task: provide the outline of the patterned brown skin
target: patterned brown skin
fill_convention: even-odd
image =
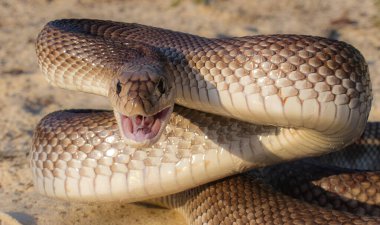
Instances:
[[[311,165],[311,160],[303,163],[292,163],[276,166],[260,171],[253,171],[216,181],[183,192],[148,201],[166,207],[173,208],[183,214],[189,224],[313,224],[380,224],[379,211],[379,204],[380,174],[376,172],[371,172],[348,170]],[[70,167],[78,168],[81,176],[89,176],[89,169],[82,171],[81,167],[91,166],[91,161],[85,162],[89,158],[94,158],[101,167],[93,169],[95,174],[103,174],[102,168],[109,166],[112,171],[120,169],[126,158],[137,158],[139,152],[126,147],[122,142],[116,142],[111,145],[115,148],[121,149],[118,156],[113,159],[116,165],[108,164],[110,146],[100,140],[111,138],[118,129],[111,112],[90,110],[56,112],[47,116],[41,121],[36,130],[31,154],[31,164],[36,176],[45,177],[56,177],[63,179],[76,176]],[[356,156],[366,151],[372,151],[372,160],[376,163],[380,157],[379,152],[359,143],[368,143],[367,139],[378,139],[380,123],[369,123],[361,139],[353,145],[348,147],[345,153],[337,152],[320,161],[326,163],[329,159],[340,160],[336,155]],[[180,115],[194,116],[198,122],[213,119],[214,123],[224,118],[197,112],[178,106],[173,113],[179,115],[170,122],[180,121]],[[224,126],[214,132],[219,135],[230,125],[235,123],[235,129],[240,126],[243,133],[251,130],[249,124],[237,121],[224,119]],[[166,149],[161,160],[172,157],[170,150]],[[368,160],[360,160],[362,168],[370,165]],[[149,166],[149,160],[145,160],[146,166]],[[69,119],[73,123],[66,123]],[[41,169],[41,174],[36,168]],[[297,198],[289,197],[287,194]],[[131,169],[131,165],[126,165]],[[377,167],[367,167],[372,169]]]
[[[259,177],[253,174],[246,173],[241,175],[231,177],[202,186],[188,191],[154,200],[153,201],[165,207],[173,208],[184,214],[190,224],[211,224],[215,225],[220,224],[325,224],[371,224],[375,225],[380,223],[380,217],[361,216],[324,208],[290,197],[278,191],[266,183]],[[312,196],[312,201],[317,201],[318,197]],[[282,176],[285,180],[287,175],[283,173]],[[313,192],[316,188],[307,190]],[[343,204],[340,208],[344,208]]]
[[[380,217],[380,175],[378,171],[361,171],[349,169],[338,168],[331,165],[311,163],[310,162],[300,162],[276,166],[264,170],[262,175],[265,181],[284,194],[292,196],[306,202],[324,207],[328,209],[340,210],[359,215],[375,216]],[[354,153],[361,152],[356,149]]]
[[[351,110],[360,107],[360,113],[368,112],[372,97],[368,69],[364,59],[360,52],[346,43],[319,37],[300,35],[268,35],[219,39],[207,38],[138,24],[84,19],[54,20],[45,26],[37,40],[37,54],[41,68],[52,84],[68,89],[85,91],[107,96],[109,88],[109,76],[115,69],[130,61],[130,52],[134,52],[134,45],[144,44],[147,51],[159,53],[165,60],[170,76],[174,77],[176,103],[193,109],[236,118],[244,121],[255,122],[255,116],[247,116],[248,111],[255,111],[249,104],[250,98],[246,102],[236,103],[243,99],[235,94],[242,92],[248,96],[260,93],[263,98],[275,95],[279,95],[283,105],[293,97],[302,103],[309,99],[317,99],[318,104],[333,102],[338,106],[348,104]],[[299,120],[287,114],[288,121],[264,121],[273,125],[285,125],[292,124],[292,120]],[[269,115],[277,113],[264,108]],[[76,71],[75,77],[70,76],[70,71]]]
[[[165,207],[173,208],[182,213],[188,220],[190,224],[324,224],[380,224],[380,179],[379,166],[380,154],[379,147],[375,144],[380,140],[379,123],[368,123],[362,137],[353,144],[340,151],[319,157],[281,164],[257,170],[234,176],[191,190],[153,200],[152,202]]]
[[[282,127],[282,131],[262,139],[263,146],[282,158],[289,159],[294,146],[299,146],[299,152],[309,152],[309,156],[321,154],[328,151],[340,149],[358,138],[364,129],[369,113],[372,99],[370,78],[365,60],[358,50],[346,43],[319,37],[300,35],[265,35],[219,39],[199,37],[199,36],[136,24],[107,21],[79,19],[50,21],[43,29],[37,39],[36,49],[40,67],[51,84],[71,90],[77,90],[98,94],[109,97],[117,119],[126,119],[121,114],[126,116],[137,115],[152,115],[175,103],[186,107],[262,125],[270,125]],[[155,138],[143,143],[144,147],[158,140],[159,132]],[[128,123],[124,123],[127,129],[119,129],[129,131]],[[161,122],[160,133],[165,124]],[[119,121],[119,128],[124,124]],[[138,68],[142,62],[142,70]]]
[[[359,215],[380,216],[380,178],[379,169],[380,153],[378,144],[380,139],[379,130],[379,122],[373,122],[367,124],[366,128],[360,139],[344,149],[343,150],[318,157],[306,159],[295,163],[287,163],[271,167],[261,170],[261,175],[267,183],[284,193],[310,203],[316,204],[331,209],[345,211]]]
[[[160,82],[156,75],[167,74],[168,80],[165,84],[171,92],[162,100],[170,104],[170,96],[175,95],[175,102],[184,106],[245,121],[278,126],[315,129],[319,131],[327,131],[323,139],[331,133],[346,138],[351,141],[361,133],[369,113],[372,97],[368,69],[362,55],[354,48],[348,44],[323,38],[299,35],[276,35],[219,39],[211,39],[142,25],[92,20],[59,20],[48,23],[39,36],[37,43],[37,53],[41,67],[51,84],[73,90],[79,90],[111,97],[117,91],[118,80],[127,80],[135,75],[128,70],[130,62],[138,64],[141,58],[142,64],[152,82]],[[283,195],[265,184],[259,176],[248,174],[243,174],[205,185],[161,199],[161,205],[171,206],[185,213],[190,224],[248,224],[380,224],[380,219],[363,216],[355,216],[341,212],[326,210]],[[75,161],[86,154],[101,155],[102,146],[99,142],[100,149],[94,153],[86,139],[82,138],[80,143],[84,153],[71,155],[70,151],[77,152],[78,143],[72,144],[71,136],[75,137],[69,133],[62,141],[66,152],[61,148],[56,149],[63,161],[70,161],[67,172],[65,163],[55,164],[46,160],[57,160],[57,155],[50,155],[49,145],[56,145],[57,140],[52,139],[52,143],[44,142],[35,145],[32,163],[38,177],[78,177],[78,171],[70,166],[78,166],[81,162]],[[139,96],[140,107],[135,107],[136,111],[146,111],[156,105],[133,90],[140,90],[154,93],[158,84],[152,88],[136,86],[132,91],[132,98]],[[373,184],[377,184],[377,173],[369,176],[374,182],[364,182],[367,187],[364,191],[353,188],[353,195],[363,200],[374,193]],[[339,181],[346,182],[345,179],[332,179],[322,180],[319,186],[331,191]],[[108,169],[103,167],[94,172],[108,174]],[[127,72],[129,78],[123,79],[116,77]],[[128,96],[127,83],[123,82],[124,91]],[[45,182],[45,191],[53,186]],[[336,192],[348,193],[348,189],[340,189]],[[348,142],[338,139],[339,145],[343,145]],[[153,66],[146,66],[145,57]],[[134,51],[141,47],[143,54]],[[307,111],[311,106],[318,110]],[[55,167],[64,170],[56,173]],[[89,170],[82,174],[91,175]],[[363,181],[363,175],[356,180]],[[115,170],[124,170],[120,166]],[[166,63],[163,65],[154,61]],[[113,123],[113,129],[118,130]],[[103,160],[106,165],[109,161]]]

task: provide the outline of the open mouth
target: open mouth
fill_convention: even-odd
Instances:
[[[126,138],[132,140],[136,142],[140,142],[151,141],[154,137],[155,139],[165,125],[166,126],[167,117],[169,116],[171,112],[173,107],[167,107],[161,111],[151,116],[134,115],[129,117],[124,115],[120,114],[122,132]]]

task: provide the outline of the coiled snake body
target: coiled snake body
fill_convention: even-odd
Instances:
[[[270,223],[274,224],[311,222],[321,224],[333,221],[355,223],[366,221],[377,223],[379,218],[361,217],[315,207],[272,191],[256,176],[248,174],[223,179],[210,184],[206,183],[255,168],[301,158],[320,155],[343,148],[358,138],[365,128],[372,100],[371,88],[367,66],[361,54],[353,47],[345,43],[318,37],[295,35],[279,35],[213,39],[141,25],[93,20],[57,20],[47,24],[39,35],[36,46],[40,67],[51,84],[64,88],[108,96],[115,112],[88,110],[59,111],[46,116],[37,127],[32,145],[31,164],[37,189],[43,194],[67,199],[93,201],[127,200],[132,202],[149,199],[185,212],[191,224]],[[195,189],[174,195],[189,188]]]

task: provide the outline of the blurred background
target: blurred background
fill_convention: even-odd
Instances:
[[[137,1],[105,0],[92,1],[88,0],[0,0],[0,200],[0,210],[9,214],[25,224],[185,224],[184,220],[173,211],[137,204],[113,203],[95,204],[72,203],[49,199],[34,192],[28,161],[28,154],[35,125],[46,113],[65,108],[109,108],[107,100],[97,96],[71,92],[48,86],[38,68],[34,48],[35,39],[38,33],[48,21],[60,18],[91,18],[140,23],[210,37],[223,37],[283,33],[316,35],[344,41],[353,45],[361,51],[367,61],[372,79],[374,98],[373,109],[370,116],[370,120],[380,120],[380,99],[380,0],[337,0],[333,1],[311,0],[202,0],[169,0],[155,1],[141,0]]]

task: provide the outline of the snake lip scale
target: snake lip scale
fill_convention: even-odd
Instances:
[[[82,19],[64,19],[49,22],[38,35],[36,49],[39,65],[47,80],[54,86],[101,95],[109,98],[113,111],[61,111],[52,113],[43,118],[37,126],[33,138],[30,161],[37,190],[44,195],[68,200],[91,201],[140,201],[149,199],[158,204],[176,209],[184,214],[190,224],[274,223],[279,224],[305,223],[328,224],[334,222],[357,224],[365,222],[379,224],[379,218],[348,215],[342,212],[325,210],[282,195],[267,187],[258,176],[250,174],[230,176],[250,170],[293,160],[320,155],[341,149],[357,140],[363,132],[368,133],[366,126],[372,100],[372,88],[366,60],[356,48],[344,42],[306,35],[264,35],[229,38],[209,38],[132,23]],[[368,177],[365,194],[353,188],[353,195],[360,193],[360,198],[375,204],[378,200],[372,198],[376,192],[371,182],[377,179],[375,174]],[[350,190],[344,189],[347,196]]]

